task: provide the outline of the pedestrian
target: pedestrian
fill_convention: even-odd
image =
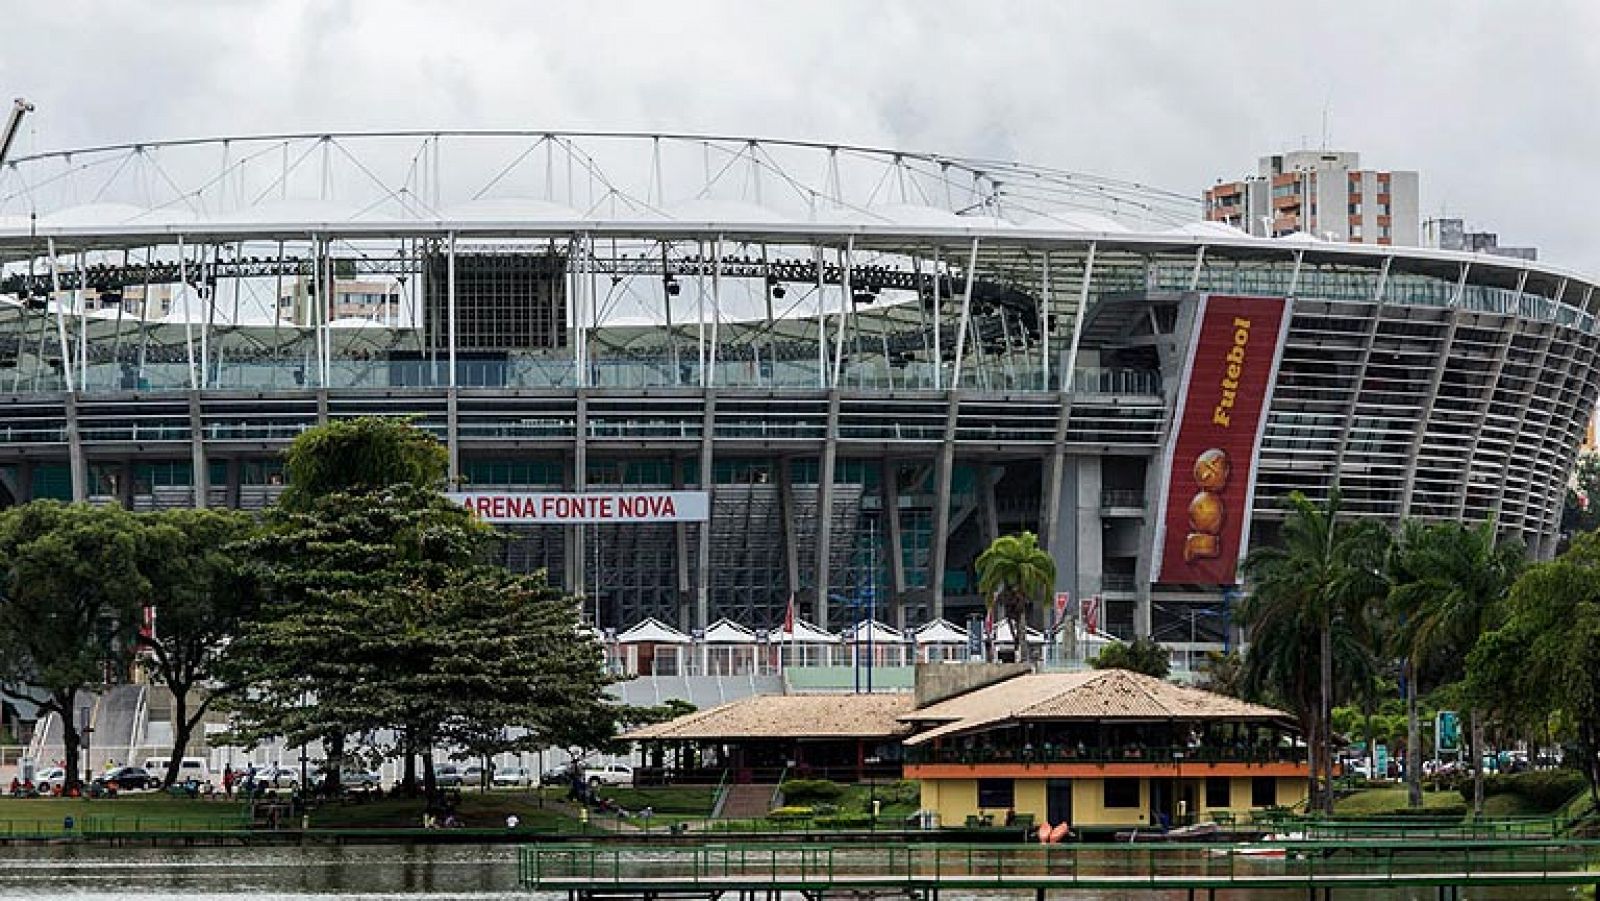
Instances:
[[[520,824],[520,819],[514,812],[506,817],[506,827],[508,831],[515,831]]]
[[[235,781],[235,772],[230,768],[225,769],[223,777],[223,785],[225,797],[230,800],[233,798],[233,794]]]

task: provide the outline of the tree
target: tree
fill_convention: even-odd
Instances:
[[[1568,550],[1556,559],[1528,567],[1511,587],[1502,624],[1478,637],[1467,659],[1466,693],[1478,705],[1536,713],[1546,717],[1559,713],[1572,722],[1580,765],[1588,782],[1592,799],[1600,804],[1600,668],[1594,665],[1600,657],[1600,534],[1591,532],[1577,536]]]
[[[1417,685],[1424,673],[1433,672],[1445,683],[1466,677],[1466,656],[1482,634],[1500,624],[1507,595],[1522,569],[1525,557],[1521,543],[1498,541],[1492,519],[1475,526],[1449,522],[1424,524],[1406,523],[1397,551],[1399,580],[1390,593],[1391,614],[1395,622],[1394,644],[1408,664],[1408,705],[1414,744],[1408,740],[1408,777],[1414,806],[1421,806],[1420,787],[1420,726],[1415,716]],[[1470,711],[1474,813],[1482,813],[1483,797],[1482,759],[1484,737],[1483,710]]]
[[[239,685],[219,682],[219,663],[246,618],[253,614],[260,598],[256,587],[236,549],[254,528],[253,518],[239,512],[183,509],[147,515],[136,543],[138,566],[149,589],[144,602],[155,609],[155,629],[138,633],[138,647],[147,652],[143,661],[154,683],[165,685],[173,697],[173,746],[163,784],[168,787],[176,781],[192,734],[216,699],[236,689]]]
[[[1600,528],[1600,453],[1589,451],[1580,454],[1576,462],[1565,498],[1560,525],[1561,534],[1569,537]]]
[[[148,585],[136,565],[137,519],[119,507],[96,507],[43,500],[0,512],[0,693],[35,704],[42,712],[55,714],[62,723],[67,790],[81,789],[79,698],[86,686],[110,681],[125,671],[141,599],[147,596]]]
[[[1221,652],[1207,651],[1201,667],[1202,678],[1198,687],[1208,691],[1233,697],[1241,697],[1243,689],[1243,659],[1237,651]]]
[[[1025,660],[1026,628],[1030,605],[1047,600],[1055,584],[1056,568],[1054,559],[1039,546],[1035,533],[1025,531],[1018,534],[999,537],[978,557],[975,564],[979,575],[979,589],[985,598],[991,618],[995,619],[995,609],[998,605],[1012,625],[1015,661]]]
[[[1147,636],[1140,636],[1130,643],[1112,642],[1106,645],[1097,656],[1090,661],[1094,669],[1123,669],[1159,678],[1166,678],[1170,671],[1170,652],[1164,646]]]
[[[1319,773],[1323,811],[1332,814],[1332,745],[1331,714],[1338,684],[1353,685],[1367,678],[1373,663],[1369,623],[1373,609],[1389,590],[1383,570],[1390,535],[1379,522],[1369,519],[1341,519],[1341,494],[1335,486],[1322,506],[1294,491],[1283,500],[1287,513],[1278,545],[1259,547],[1250,552],[1243,567],[1250,590],[1240,610],[1250,634],[1251,648],[1245,662],[1245,685],[1250,692],[1269,692],[1296,713],[1312,753],[1314,784]],[[1314,677],[1307,661],[1319,662]]]
[[[445,477],[445,452],[431,436],[402,419],[360,419],[330,423],[302,433],[285,453],[289,486],[279,504],[265,512],[262,530],[243,545],[268,596],[258,615],[246,623],[230,652],[228,680],[252,686],[249,692],[229,699],[237,738],[249,744],[272,735],[298,744],[321,738],[327,751],[326,788],[334,792],[346,735],[390,725],[390,712],[367,707],[354,690],[365,682],[383,679],[406,659],[361,657],[363,637],[375,626],[375,611],[398,585],[423,595],[419,605],[483,556],[492,532],[438,492]],[[410,741],[405,749],[408,782],[413,783],[411,764],[422,746]]]

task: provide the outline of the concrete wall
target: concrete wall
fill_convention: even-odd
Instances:
[[[1151,779],[1139,778],[1139,802],[1137,807],[1105,807],[1103,780],[1098,778],[1072,778],[1072,825],[1076,828],[1133,827],[1150,825]],[[991,814],[997,824],[1003,820],[1006,810],[977,807],[977,779],[926,779],[921,784],[921,808],[938,812],[940,825],[959,828],[972,815]],[[1237,819],[1247,818],[1252,810],[1252,777],[1231,777],[1229,804],[1225,809],[1206,806],[1206,777],[1186,777],[1182,784],[1192,787],[1198,810],[1190,811],[1202,820],[1226,812]],[[1016,779],[1014,785],[1014,810],[1016,814],[1032,816],[1037,824],[1047,822],[1047,779]],[[1277,806],[1293,806],[1304,803],[1307,797],[1307,780],[1301,777],[1277,777]]]
[[[917,663],[915,670],[915,704],[920,708],[970,691],[1030,672],[1032,667],[1025,664],[977,663]]]

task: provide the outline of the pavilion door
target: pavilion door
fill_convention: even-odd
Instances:
[[[1048,779],[1046,786],[1046,818],[1050,824],[1070,823],[1072,819],[1072,781],[1067,779]]]

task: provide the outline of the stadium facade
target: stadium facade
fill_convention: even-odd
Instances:
[[[1600,385],[1593,281],[1544,263],[1426,249],[1256,237],[1201,219],[1198,203],[1148,187],[1014,163],[824,144],[719,137],[531,132],[269,135],[95,148],[14,159],[0,174],[0,479],[8,504],[46,496],[149,508],[179,505],[262,507],[281,489],[280,449],[314,423],[361,415],[410,415],[448,445],[451,476],[462,493],[687,497],[706,514],[511,526],[506,559],[583,593],[600,627],[622,629],[651,617],[690,631],[724,618],[772,629],[795,598],[800,617],[836,629],[871,612],[902,627],[982,610],[972,562],[994,535],[1030,528],[1059,560],[1059,592],[1105,630],[1202,648],[1224,640],[1237,555],[1273,538],[1287,492],[1323,497],[1337,480],[1352,512],[1380,519],[1489,519],[1545,556],[1554,550],[1568,474]],[[1236,435],[1225,440],[1189,430],[1227,421],[1237,394]]]

